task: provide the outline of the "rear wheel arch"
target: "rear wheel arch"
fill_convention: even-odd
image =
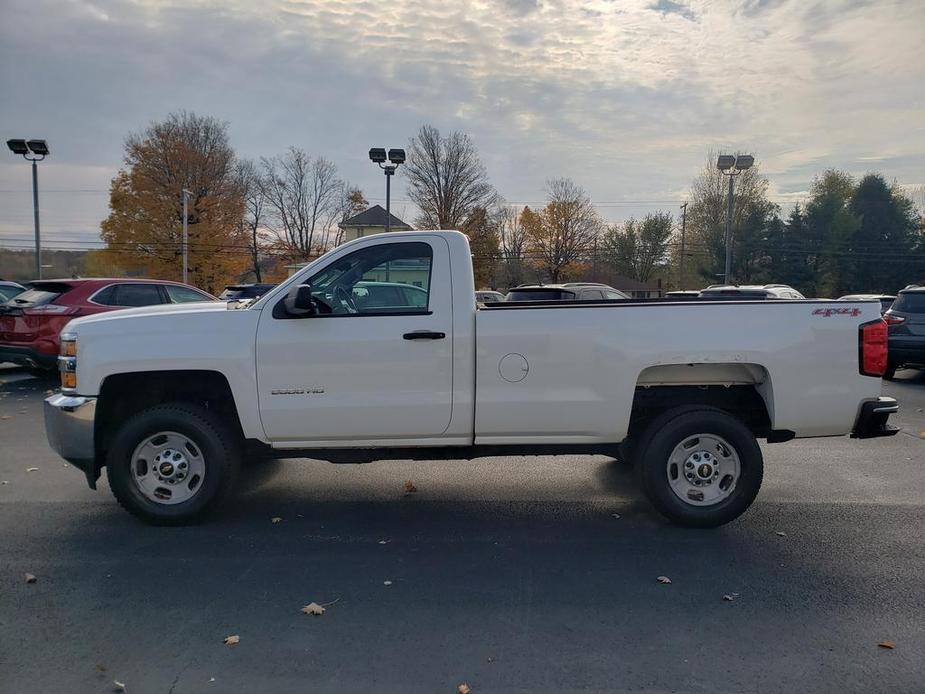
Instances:
[[[641,382],[636,385],[627,439],[638,439],[649,424],[663,413],[680,407],[711,408],[724,412],[742,422],[756,438],[766,438],[772,434],[772,408],[769,404],[772,400],[770,380],[765,380],[752,383],[670,383],[648,384]]]

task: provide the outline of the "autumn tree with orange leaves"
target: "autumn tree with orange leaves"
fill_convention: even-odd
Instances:
[[[154,278],[178,280],[182,279],[182,255],[183,189],[191,191],[188,203],[189,283],[216,294],[225,284],[236,281],[248,265],[248,234],[241,222],[245,211],[244,191],[237,173],[235,154],[229,142],[226,124],[213,118],[182,112],[169,115],[166,120],[152,124],[140,134],[130,135],[125,144],[124,166],[112,181],[110,199],[110,215],[103,221],[101,237],[108,244],[102,255],[111,256],[122,268]]]

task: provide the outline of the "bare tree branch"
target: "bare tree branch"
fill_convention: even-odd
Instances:
[[[444,137],[432,126],[424,125],[410,141],[406,165],[402,170],[408,181],[408,195],[422,212],[415,222],[420,228],[461,229],[475,209],[480,207],[486,209],[492,205],[497,195],[487,179],[487,172],[479,157],[477,150],[467,134],[456,132]]]

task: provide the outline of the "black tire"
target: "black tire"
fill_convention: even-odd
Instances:
[[[647,497],[657,510],[671,521],[681,526],[702,528],[719,526],[734,520],[748,509],[759,491],[763,475],[763,456],[754,435],[741,421],[723,411],[708,407],[687,406],[669,410],[656,417],[646,428],[639,441],[635,456],[640,485]],[[709,506],[698,506],[681,499],[670,486],[667,470],[668,462],[674,448],[686,438],[698,433],[717,435],[726,441],[739,457],[740,473],[732,493],[725,499]]]
[[[216,414],[201,406],[179,402],[151,407],[136,414],[123,425],[112,439],[106,461],[108,481],[115,497],[123,508],[146,523],[157,525],[182,525],[198,521],[224,501],[232,492],[240,465],[239,453],[242,442]],[[174,431],[187,437],[201,450],[205,468],[202,485],[189,500],[171,505],[159,503],[148,498],[139,490],[132,477],[132,456],[137,446],[148,437],[163,431]]]

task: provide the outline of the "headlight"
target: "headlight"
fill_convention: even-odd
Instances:
[[[77,364],[77,336],[70,333],[63,333],[60,337],[60,343],[58,363],[61,379],[61,384],[62,390],[68,391],[72,391],[76,390],[77,384],[76,372]]]

